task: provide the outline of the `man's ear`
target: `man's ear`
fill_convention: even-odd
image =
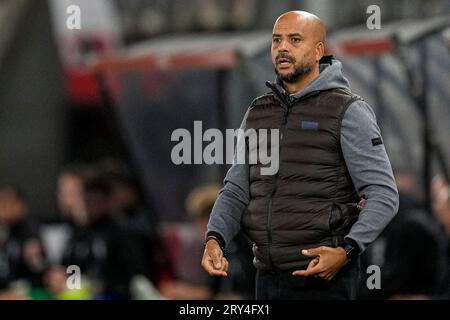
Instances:
[[[325,48],[324,47],[324,43],[320,41],[316,45],[316,62],[320,61],[320,60],[324,55]]]

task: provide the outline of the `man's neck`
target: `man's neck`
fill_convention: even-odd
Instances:
[[[301,79],[294,83],[288,83],[284,81],[283,80],[283,85],[286,90],[289,94],[292,94],[300,92],[304,90],[312,81],[318,77],[320,73],[319,68],[315,68],[314,70],[305,77]]]

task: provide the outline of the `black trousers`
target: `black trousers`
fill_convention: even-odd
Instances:
[[[331,281],[327,281],[314,277],[293,276],[292,271],[286,271],[274,272],[258,270],[256,274],[256,300],[348,300],[355,299],[356,297],[360,279],[360,264],[358,259],[356,261],[349,263],[341,269]]]

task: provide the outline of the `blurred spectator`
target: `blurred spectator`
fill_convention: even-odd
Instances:
[[[432,199],[433,209],[438,220],[441,224],[446,236],[447,240],[447,276],[445,284],[445,292],[439,297],[445,299],[450,299],[450,187],[448,183],[442,177],[438,176],[433,179],[432,184]]]
[[[57,200],[58,208],[65,226],[67,236],[63,245],[60,259],[57,261],[66,264],[74,260],[79,260],[80,257],[76,259],[70,255],[79,256],[83,255],[83,252],[87,252],[85,245],[81,245],[83,239],[88,237],[88,216],[84,199],[84,186],[87,179],[93,175],[87,165],[73,163],[66,166],[59,175],[57,183]]]
[[[57,185],[57,203],[63,224],[65,237],[59,240],[63,242],[56,255],[57,257],[53,263],[60,263],[63,265],[53,265],[48,269],[43,278],[44,285],[49,299],[64,299],[69,297],[73,299],[89,299],[92,295],[88,288],[87,284],[83,281],[83,288],[79,290],[69,290],[66,283],[68,274],[66,272],[66,268],[71,265],[75,265],[79,266],[83,273],[88,267],[92,261],[93,257],[91,246],[91,235],[88,224],[88,215],[84,199],[85,183],[92,175],[90,167],[84,164],[77,163],[73,163],[64,167],[58,176]]]
[[[425,210],[416,192],[418,188],[412,175],[397,174],[396,178],[400,197],[400,204],[398,214],[367,252],[365,258],[367,265],[379,265],[381,272],[381,289],[368,290],[366,286],[366,279],[363,278],[360,298],[367,299],[404,299],[408,298],[419,299],[428,299],[442,294],[446,277],[448,260],[446,254],[446,244],[445,237],[438,223],[431,213]]]
[[[59,211],[65,220],[74,227],[79,226],[85,226],[87,223],[87,215],[83,197],[84,182],[88,175],[87,167],[80,164],[71,164],[64,168],[58,178],[57,187],[57,200]]]
[[[131,298],[130,285],[133,278],[137,276],[143,277],[155,285],[159,283],[166,272],[170,273],[168,262],[162,242],[157,232],[156,226],[148,209],[143,203],[141,194],[136,180],[125,172],[117,172],[108,174],[110,189],[110,207],[113,213],[113,231],[108,241],[108,245],[111,249],[107,253],[106,278],[107,286],[106,290],[111,297],[125,299]]]
[[[45,277],[47,288],[55,298],[62,299],[69,297],[104,299],[133,299],[131,284],[135,283],[140,286],[147,281],[146,287],[151,287],[158,283],[170,270],[162,243],[156,231],[157,229],[148,208],[144,205],[143,198],[137,182],[128,172],[128,168],[120,161],[108,158],[100,161],[89,168],[73,165],[69,166],[61,173],[58,183],[58,203],[62,214],[66,219],[71,229],[71,235],[66,247],[62,261],[64,267],[54,266]],[[71,265],[79,266],[82,274],[84,291],[78,291],[78,297],[67,290],[65,268]]]
[[[432,194],[433,208],[435,212],[438,219],[442,225],[448,238],[450,238],[450,188],[449,186],[442,177],[437,176],[433,179],[432,184]]]
[[[230,264],[229,275],[225,278],[212,278],[212,288],[214,297],[218,299],[238,298],[253,299],[254,295],[254,288],[255,270],[252,263],[253,255],[250,242],[241,231],[233,240],[228,247],[226,252]],[[190,193],[186,201],[186,209],[189,216],[195,221],[199,233],[202,237],[202,248],[203,250],[204,235],[206,234],[209,217],[220,190],[220,185],[209,185],[195,189]]]
[[[68,243],[62,262],[64,266],[75,265],[79,267],[83,276],[90,280],[95,295],[103,292],[105,276],[107,253],[107,243],[112,231],[113,226],[109,203],[110,189],[107,179],[101,176],[94,176],[85,182],[83,196],[86,215],[86,220],[79,219],[78,221],[84,221],[81,225],[77,224],[74,228],[73,233]]]
[[[10,185],[0,187],[0,290],[5,289],[10,289],[18,286],[14,285],[20,282],[20,286],[25,288],[23,293],[28,294],[27,288],[37,287],[41,287],[42,283],[41,281],[43,273],[47,267],[45,255],[39,234],[38,226],[29,218],[28,213],[29,209],[24,194],[17,187]]]
[[[210,278],[198,263],[191,265],[193,261],[200,261],[203,253],[204,245],[204,237],[207,225],[212,208],[219,193],[220,186],[213,184],[199,187],[193,190],[188,196],[186,200],[185,205],[188,216],[194,223],[195,234],[191,241],[179,241],[178,244],[181,248],[170,248],[179,254],[173,257],[177,265],[179,279],[165,284],[161,289],[163,295],[170,299],[248,299],[254,297],[254,285],[253,278],[254,270],[251,259],[252,255],[249,242],[241,233],[230,244],[227,253],[230,262],[233,266],[229,271],[228,277],[224,278]]]

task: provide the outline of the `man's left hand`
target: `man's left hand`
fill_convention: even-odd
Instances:
[[[322,246],[320,247],[306,250],[302,250],[302,254],[311,257],[317,257],[311,261],[315,261],[315,263],[310,263],[306,270],[297,270],[293,272],[293,276],[315,276],[325,280],[330,281],[348,261],[346,251],[341,247],[334,248]]]

